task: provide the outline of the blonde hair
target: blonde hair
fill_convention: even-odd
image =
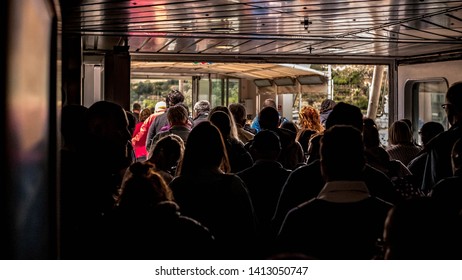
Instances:
[[[408,144],[412,143],[412,134],[410,129],[407,123],[403,121],[400,120],[398,121],[393,122],[389,129],[389,143],[393,145],[402,144]]]

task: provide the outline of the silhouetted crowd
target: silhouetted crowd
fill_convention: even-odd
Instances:
[[[304,106],[300,111],[297,125],[278,113],[275,100],[267,99],[257,117],[248,125],[245,106],[238,103],[212,108],[207,100],[196,102],[191,115],[180,91],[174,90],[167,95],[165,102],[158,102],[153,110],[135,105],[131,112],[110,101],[98,101],[88,108],[78,105],[66,105],[62,110],[61,188],[60,197],[61,255],[63,259],[367,259],[461,259],[462,157],[462,82],[449,87],[444,106],[450,126],[447,130],[438,122],[427,122],[419,129],[420,143],[415,142],[412,123],[406,118],[392,122],[388,132],[388,146],[381,143],[377,126],[373,119],[364,118],[359,107],[326,99],[319,110],[311,106]]]

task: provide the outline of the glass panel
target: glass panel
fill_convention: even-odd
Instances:
[[[203,100],[209,100],[209,80],[207,79],[201,79],[199,82],[199,88],[198,97],[198,101]]]
[[[211,106],[212,108],[224,104],[223,99],[224,92],[222,91],[224,90],[223,83],[223,79],[212,79],[212,91]]]
[[[134,103],[139,103],[142,108],[149,108],[154,110],[155,104],[160,101],[165,101],[166,96],[170,91],[175,89],[180,90],[183,94],[185,98],[184,102],[188,107],[191,111],[192,105],[192,80],[190,79],[183,80],[171,79],[131,79],[130,90],[130,108],[132,108]]]
[[[192,87],[192,78],[179,80],[173,79],[132,79],[130,85],[130,105],[132,109],[134,103],[140,103],[142,108],[153,108],[158,101],[165,101],[165,98],[170,91],[176,89],[180,90],[185,95],[185,102],[191,113],[193,105],[192,102],[193,86]],[[226,106],[231,103],[235,103],[239,102],[239,87],[240,83],[239,79],[212,79],[212,94],[210,99],[209,90],[210,84],[209,79],[205,78],[199,79],[198,100],[209,100],[212,107],[220,105]],[[228,90],[225,90],[225,85],[228,85]],[[228,94],[228,98],[226,101],[226,92]]]
[[[239,79],[228,79],[228,101],[227,105],[234,103],[238,103],[239,101],[239,90],[240,86]]]
[[[416,82],[413,86],[413,100],[414,106],[413,111],[414,137],[417,139],[418,132],[424,123],[432,121],[441,123],[444,127],[448,127],[448,123],[445,111],[441,106],[445,101],[445,96],[447,89],[447,83],[443,80],[439,81],[432,81]],[[419,143],[421,144],[420,138]]]

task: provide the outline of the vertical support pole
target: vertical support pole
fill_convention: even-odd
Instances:
[[[329,99],[333,100],[333,87],[332,70],[332,65],[329,64],[328,67],[328,88],[327,99]]]
[[[213,107],[217,106],[212,102],[212,86],[213,86],[211,74],[209,72],[208,77],[209,88],[208,97],[209,101],[212,107]]]
[[[198,100],[199,98],[199,86],[200,76],[192,76],[192,104],[193,108],[195,104]]]
[[[375,120],[378,108],[378,105],[380,97],[380,93],[382,82],[383,77],[384,65],[375,65],[374,68],[373,73],[372,84],[370,88],[369,101],[367,112],[367,117],[372,119]]]

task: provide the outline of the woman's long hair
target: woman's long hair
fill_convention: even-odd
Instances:
[[[227,174],[230,170],[229,161],[224,142],[219,129],[214,125],[208,121],[205,121],[200,123],[192,129],[188,137],[185,148],[183,159],[180,163],[178,173],[179,176],[188,175],[192,175],[201,170],[209,170],[220,169]]]
[[[224,106],[217,106],[213,108],[212,109],[209,114],[209,121],[212,114],[217,111],[221,111],[227,114],[230,119],[231,130],[230,131],[229,136],[230,138],[238,140],[239,138],[236,124],[233,116],[228,107]]]
[[[310,106],[304,106],[299,113],[299,117],[300,127],[303,129],[308,129],[313,130],[319,133],[323,131],[324,129],[322,125],[321,124],[320,113],[314,108]]]

